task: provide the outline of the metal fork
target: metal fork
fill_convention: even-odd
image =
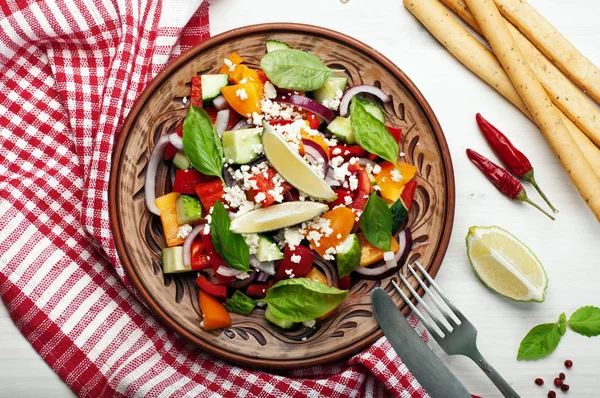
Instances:
[[[519,398],[519,396],[514,390],[490,364],[486,361],[477,348],[476,342],[477,330],[465,317],[447,297],[424,269],[419,262],[414,262],[419,270],[446,304],[450,311],[445,309],[413,268],[412,264],[406,266],[420,285],[430,297],[441,314],[451,327],[449,328],[431,309],[416,292],[400,271],[398,275],[404,284],[431,318],[439,330],[437,330],[426,320],[422,314],[394,281],[392,283],[395,289],[418,317],[442,349],[449,355],[464,355],[473,360],[495,385],[504,397]]]

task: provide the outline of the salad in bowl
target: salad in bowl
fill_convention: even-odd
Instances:
[[[302,324],[308,327],[327,316],[346,298],[352,278],[384,278],[404,263],[412,246],[411,232],[406,226],[417,184],[415,178],[416,168],[398,159],[402,129],[387,125],[382,105],[391,100],[383,88],[367,85],[349,86],[344,70],[331,69],[316,56],[274,40],[269,40],[258,70],[248,67],[240,55],[232,53],[215,73],[192,77],[190,96],[183,101],[189,108],[184,119],[172,133],[161,136],[154,146],[146,172],[145,201],[150,212],[160,217],[166,245],[162,250],[162,269],[165,274],[195,272],[204,331],[231,326],[230,312],[248,316],[256,307],[263,307],[266,320],[285,330]],[[167,162],[171,170],[171,192],[159,197],[154,193],[157,170],[161,162]]]

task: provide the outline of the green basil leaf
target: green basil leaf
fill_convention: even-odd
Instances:
[[[544,358],[553,352],[557,346],[561,338],[561,333],[560,328],[555,322],[550,324],[543,324],[535,326],[525,337],[522,341],[519,348],[517,359],[520,360],[532,360]]]
[[[566,315],[565,313],[560,313],[558,324],[560,331],[562,337],[564,335],[566,331],[567,321]]]
[[[248,316],[256,306],[256,301],[252,299],[242,292],[237,289],[227,304],[227,311],[235,313],[242,315]]]
[[[230,231],[230,219],[227,211],[220,201],[216,201],[212,213],[210,226],[212,241],[216,251],[225,261],[229,266],[235,269],[246,272],[249,270],[249,248],[245,240],[242,235],[234,233]]]
[[[283,49],[267,53],[261,60],[260,67],[272,83],[281,88],[302,91],[312,91],[320,88],[327,80],[331,76],[332,72],[344,72],[341,70],[334,70],[330,69],[316,56],[307,52],[295,49]]]
[[[332,310],[344,300],[348,293],[348,290],[342,290],[332,287],[304,278],[294,278],[279,281],[268,290],[266,296],[263,300],[268,304],[268,307],[272,314],[279,318],[296,322],[300,322],[312,320],[323,316]]]
[[[600,335],[600,308],[592,306],[585,306],[580,308],[572,314],[568,322],[569,327],[576,333],[589,337]]]
[[[364,105],[368,102],[361,97],[355,96],[352,100],[350,110],[351,127],[357,141],[360,146],[367,151],[395,164],[398,160],[398,153],[399,149],[398,144],[384,124],[379,120],[368,112]]]
[[[361,228],[365,239],[376,247],[384,250],[389,251],[391,247],[392,227],[392,217],[390,209],[384,199],[378,196],[377,193],[373,193],[369,198],[360,217]]]
[[[210,118],[202,108],[191,106],[184,120],[183,131],[183,143],[184,151],[190,162],[193,167],[200,172],[206,175],[216,176],[223,180],[222,174],[223,162],[223,148],[222,143]]]

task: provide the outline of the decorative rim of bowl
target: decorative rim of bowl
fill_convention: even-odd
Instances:
[[[159,305],[145,289],[132,264],[125,249],[119,225],[117,210],[117,183],[119,182],[118,167],[128,134],[146,100],[168,75],[197,54],[226,40],[253,33],[283,31],[321,35],[340,42],[361,51],[385,67],[408,89],[424,112],[439,145],[447,189],[446,194],[446,202],[447,208],[439,244],[428,271],[432,278],[436,277],[448,247],[455,215],[455,187],[454,174],[450,151],[438,120],[426,99],[413,82],[389,59],[368,45],[347,35],[322,27],[306,24],[282,22],[250,25],[226,31],[192,47],[165,66],[153,79],[137,98],[125,121],[122,129],[114,144],[109,185],[109,215],[111,229],[113,233],[116,250],[131,283],[153,313],[167,326],[208,353],[227,360],[237,365],[276,370],[317,366],[344,360],[370,346],[384,335],[380,328],[367,336],[346,346],[343,350],[305,359],[285,360],[254,358],[228,351],[207,343],[186,330],[181,326],[166,312]],[[402,311],[405,316],[409,313],[409,307],[404,305]],[[424,293],[424,289],[420,286],[417,292],[421,297]]]

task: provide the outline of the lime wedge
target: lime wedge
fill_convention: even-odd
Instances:
[[[326,182],[319,176],[299,154],[294,151],[281,135],[276,132],[273,127],[266,122],[263,122],[264,130],[262,137],[263,149],[268,160],[280,175],[288,182],[300,191],[314,198],[332,201],[336,199],[336,195]]]
[[[468,257],[475,272],[481,281],[490,289],[506,297],[516,301],[530,301],[543,302],[548,282],[545,270],[539,260],[531,250],[514,236],[505,230],[495,226],[487,227],[472,226],[469,230],[466,240]]]
[[[236,233],[258,233],[270,231],[290,226],[315,218],[329,209],[326,204],[311,202],[296,201],[272,205],[265,208],[260,208],[249,212],[231,221],[230,230]]]

